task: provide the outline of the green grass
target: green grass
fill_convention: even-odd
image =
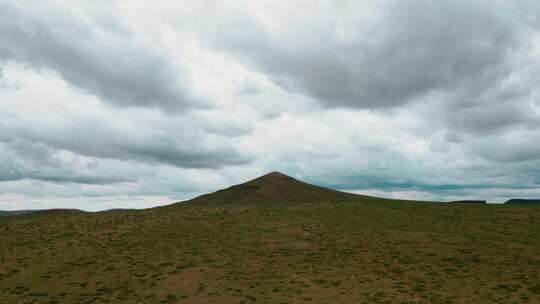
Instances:
[[[318,203],[272,206],[221,206],[175,205],[167,208],[139,211],[87,214],[55,214],[33,215],[0,219],[0,303],[536,303],[540,302],[540,208],[535,206],[461,205],[370,201],[339,203]]]

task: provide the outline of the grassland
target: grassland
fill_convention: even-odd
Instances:
[[[315,303],[540,303],[540,208],[533,206],[433,204],[365,200],[359,202],[294,204],[289,206],[209,206],[190,204],[140,211],[123,211],[91,214],[63,213],[28,215],[0,219],[0,303]]]

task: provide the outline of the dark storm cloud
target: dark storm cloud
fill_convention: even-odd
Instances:
[[[55,183],[71,183],[95,185],[106,185],[124,182],[135,182],[137,178],[132,178],[116,176],[104,176],[104,174],[94,175],[91,174],[87,175],[82,175],[72,170],[67,170],[58,172],[50,171],[52,172],[47,172],[25,171],[21,170],[16,172],[4,172],[0,173],[0,181],[6,182],[7,181],[16,181],[29,179],[30,180],[36,180]]]
[[[248,163],[250,159],[237,153],[234,149],[227,147],[219,149],[211,149],[198,146],[195,139],[191,142],[175,143],[169,140],[158,142],[154,145],[145,143],[141,144],[137,143],[128,143],[124,146],[120,146],[116,153],[115,157],[121,159],[145,161],[152,163],[162,163],[184,168],[213,168],[215,169],[229,165],[239,165]],[[80,151],[84,154],[86,152]]]
[[[513,127],[528,126],[532,126],[540,124],[540,117],[531,112],[526,104],[507,104],[499,101],[499,104],[493,106],[485,105],[481,105],[465,108],[459,108],[449,113],[449,125],[454,129],[468,133],[480,135],[484,135],[495,132],[507,130]]]
[[[0,145],[0,181],[13,181],[29,179],[60,183],[74,183],[103,185],[122,182],[133,182],[138,180],[146,173],[140,172],[136,168],[142,164],[151,165],[165,164],[181,168],[217,168],[229,165],[246,164],[250,159],[228,148],[212,150],[207,148],[199,147],[194,143],[184,141],[185,147],[168,143],[159,144],[150,140],[145,140],[137,143],[117,140],[110,141],[96,138],[97,134],[92,134],[92,140],[98,144],[92,146],[81,144],[82,138],[87,135],[77,134],[82,137],[47,138],[40,135],[40,139],[33,137],[38,134],[25,134],[19,133],[16,138],[4,138]],[[77,155],[82,155],[96,161],[85,162],[74,161],[59,154],[60,151],[68,151]],[[102,160],[110,160],[114,163],[120,161],[131,161],[133,163],[118,167],[108,167],[102,164]],[[137,175],[131,174],[137,171]]]
[[[132,182],[137,179],[133,176],[129,176],[113,170],[95,170],[92,164],[83,164],[79,163],[75,166],[55,155],[55,150],[43,144],[39,143],[17,141],[10,144],[0,142],[0,181],[15,181],[27,179],[59,183],[73,183],[101,185],[124,182]]]
[[[382,108],[401,105],[413,99],[436,91],[489,90],[507,76],[512,68],[507,61],[508,53],[523,44],[524,40],[519,21],[519,16],[513,13],[511,5],[498,2],[482,1],[381,1],[375,16],[362,16],[362,5],[334,5],[335,13],[311,11],[307,8],[297,8],[305,11],[306,20],[291,20],[282,15],[284,20],[270,29],[256,19],[247,17],[232,22],[226,33],[219,31],[210,39],[215,47],[231,52],[268,75],[271,80],[285,89],[310,95],[327,107]],[[319,19],[311,16],[320,13]],[[362,18],[373,21],[361,22]]]
[[[134,36],[100,24],[92,24],[66,9],[60,9],[60,11],[33,11],[32,6],[19,6],[3,3],[0,7],[0,61],[14,61],[26,64],[33,69],[48,69],[56,71],[62,78],[71,84],[101,98],[105,102],[109,102],[122,106],[137,106],[154,107],[178,111],[197,104],[189,89],[189,78],[181,73],[170,61],[148,48],[148,46],[137,42]]]
[[[210,137],[203,130],[199,130],[194,126],[194,122],[187,119],[185,123],[193,124],[184,133],[172,132],[170,128],[181,128],[182,124],[155,124],[150,131],[143,125],[137,126],[135,120],[129,128],[119,128],[112,125],[110,121],[98,120],[94,117],[81,117],[71,122],[64,122],[64,125],[48,124],[41,125],[28,123],[0,115],[4,119],[0,120],[0,141],[10,146],[20,147],[28,144],[29,146],[37,144],[59,151],[63,150],[90,157],[141,162],[149,164],[165,164],[182,168],[219,168],[223,166],[245,164],[249,162],[250,158],[240,153],[231,147],[217,143],[212,145],[208,143]],[[36,153],[28,159],[35,159],[40,157],[41,153]]]
[[[539,164],[535,163],[531,164],[530,161],[540,161],[540,145],[536,144],[540,141],[540,132],[535,132],[534,131],[516,132],[510,133],[502,137],[491,137],[483,138],[474,143],[471,144],[471,149],[484,158],[495,163],[501,164],[519,162],[525,165],[518,170],[514,170],[516,173],[525,172],[531,173],[531,170],[539,175],[540,175],[540,171],[537,169]]]

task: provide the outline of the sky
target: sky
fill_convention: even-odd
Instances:
[[[263,1],[21,1],[1,0],[0,5],[0,210],[59,208],[77,208],[92,211],[114,208],[144,208],[171,203],[249,180],[270,171],[279,171],[307,182],[351,192],[384,197],[426,200],[484,199],[497,204],[513,197],[540,198],[540,2],[533,0],[472,0]]]

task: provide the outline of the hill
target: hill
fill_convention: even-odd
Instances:
[[[64,214],[86,213],[90,213],[89,212],[78,209],[41,209],[37,210],[25,210],[3,211],[0,210],[0,217],[14,216],[31,215],[35,215]],[[141,210],[139,209],[114,208],[102,211],[98,211],[95,213],[105,213],[122,212],[131,211],[133,212]]]
[[[307,184],[277,173],[272,174],[180,204],[145,210],[117,210],[93,213],[81,212],[47,212],[29,216],[0,217],[0,303],[245,303],[496,303],[540,303],[539,267],[540,253],[540,208],[535,205],[439,204],[386,200],[344,193]]]
[[[484,200],[459,200],[455,201],[451,201],[447,203],[467,204],[486,204],[488,203]]]
[[[215,206],[234,205],[289,205],[301,203],[324,203],[366,200],[384,200],[376,198],[338,191],[313,185],[303,182],[279,172],[272,172],[247,182],[208,194],[203,195],[186,202],[180,202],[180,204],[186,203]]]
[[[540,204],[540,199],[511,199],[507,201],[506,200],[505,204]]]
[[[17,210],[13,211],[0,211],[0,217],[3,216],[8,216],[21,215],[28,214],[36,211],[34,210]]]
[[[12,216],[33,215],[37,215],[58,214],[81,213],[85,212],[84,211],[77,209],[43,209],[39,210],[26,210],[4,211],[0,211],[0,217],[4,216]]]

